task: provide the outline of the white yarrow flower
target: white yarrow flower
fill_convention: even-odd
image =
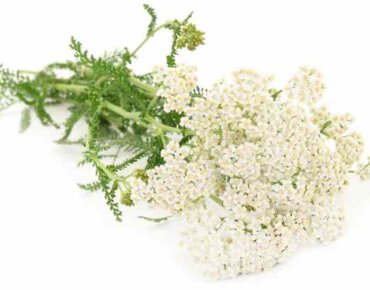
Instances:
[[[181,66],[170,69],[159,68],[156,72],[154,81],[159,87],[158,94],[165,99],[165,111],[173,110],[182,114],[181,125],[192,132],[192,139],[185,146],[171,140],[162,152],[165,163],[147,171],[147,180],[132,180],[132,198],[136,201],[146,201],[174,214],[183,215],[187,224],[181,236],[181,243],[195,262],[208,277],[215,279],[233,277],[242,274],[263,271],[288,258],[299,245],[320,241],[325,243],[334,240],[342,233],[345,218],[339,196],[348,182],[350,172],[357,172],[361,179],[370,179],[370,165],[357,165],[363,152],[364,144],[360,134],[348,132],[353,118],[348,114],[332,115],[326,107],[317,107],[316,102],[322,97],[324,86],[319,71],[309,68],[302,68],[289,82],[282,92],[272,88],[272,77],[246,70],[241,70],[217,83],[197,96],[190,96],[189,92],[195,87],[194,68]],[[207,206],[211,199],[221,206],[219,211]]]

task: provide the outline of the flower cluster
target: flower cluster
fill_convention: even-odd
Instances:
[[[186,48],[191,51],[195,50],[198,46],[204,44],[204,32],[201,31],[197,29],[197,28],[194,24],[190,23],[182,27],[179,37],[177,39],[175,44],[177,48]]]
[[[357,171],[359,176],[363,181],[370,180],[370,158],[369,156],[368,161],[366,164],[361,164],[361,162],[358,166],[358,171]]]
[[[202,208],[188,215],[188,225],[181,235],[181,245],[189,252],[200,269],[207,277],[214,279],[234,277],[246,273],[254,273],[263,271],[284,260],[292,254],[299,245],[316,239],[327,240],[336,237],[343,228],[343,211],[331,204],[316,205],[312,205],[305,212],[295,211],[286,214],[269,211],[259,219],[250,219],[250,223],[244,219],[236,218],[232,212],[222,216],[217,215],[214,211]],[[307,213],[312,214],[312,219],[308,218]]]
[[[322,106],[317,108],[315,106],[312,110],[312,122],[320,128],[321,133],[329,137],[338,137],[342,135],[349,130],[349,127],[353,121],[353,117],[348,113],[340,115],[335,115],[331,114],[326,106]]]
[[[195,85],[194,69],[181,66],[174,69],[157,69],[158,95],[165,99],[165,108],[182,114],[181,125],[194,134],[186,147],[172,140],[162,153],[166,163],[147,172],[148,180],[135,180],[132,184],[132,194],[135,201],[145,200],[171,212],[183,215],[188,223],[182,234],[182,244],[206,275],[213,278],[234,277],[241,274],[262,271],[282,261],[300,245],[318,241],[325,242],[332,241],[341,234],[344,224],[344,211],[338,197],[348,183],[350,172],[357,172],[362,179],[370,178],[370,165],[357,165],[362,156],[364,143],[360,134],[350,131],[351,118],[348,114],[335,116],[317,103],[322,96],[324,88],[320,73],[313,69],[303,67],[288,83],[283,90],[276,90],[273,86],[271,76],[265,76],[252,71],[241,70],[218,82],[198,96],[190,97],[189,92]],[[208,200],[216,200],[221,207],[218,211],[208,206]]]
[[[317,70],[312,68],[302,67],[299,71],[288,83],[285,89],[289,98],[294,99],[311,104],[315,103],[322,98],[324,87],[321,75]]]
[[[149,201],[161,208],[169,211],[175,214],[193,206],[197,200],[214,192],[217,185],[217,176],[214,171],[212,163],[202,157],[196,160],[190,160],[192,152],[191,148],[187,146],[180,147],[177,142],[171,141],[162,152],[162,156],[165,160],[165,164],[156,167],[145,172],[147,177],[145,181],[139,178],[134,179],[131,183],[132,188],[131,193],[131,197],[134,202]]]
[[[158,96],[165,98],[166,102],[164,108],[165,112],[176,111],[182,112],[184,107],[188,106],[190,102],[191,98],[189,94],[196,86],[197,80],[195,73],[197,68],[183,65],[180,65],[176,67],[171,69],[166,69],[162,66],[158,66],[154,68],[153,77],[153,81],[159,88],[158,93],[157,91]]]
[[[282,220],[274,225],[267,226],[262,229],[251,232],[253,226],[241,220],[235,219],[234,215],[228,215],[220,217],[210,210],[203,209],[188,216],[189,224],[186,229],[182,234],[182,244],[190,253],[201,270],[210,278],[220,278],[221,272],[223,277],[234,277],[242,273],[261,271],[274,265],[277,260],[283,260],[287,254],[291,251],[294,244],[292,241],[292,235],[289,228],[284,226]]]

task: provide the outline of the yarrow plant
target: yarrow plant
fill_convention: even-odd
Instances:
[[[97,181],[79,186],[87,191],[103,191],[107,204],[118,221],[122,218],[121,207],[146,203],[169,213],[163,218],[144,218],[159,223],[173,217],[181,217],[186,223],[181,235],[181,245],[205,275],[214,279],[234,277],[243,274],[263,271],[283,261],[301,245],[335,240],[342,232],[345,220],[343,206],[339,200],[352,175],[358,175],[362,181],[370,179],[370,159],[363,161],[364,142],[360,134],[350,128],[352,118],[349,114],[335,115],[319,103],[325,90],[321,75],[315,68],[302,67],[281,90],[273,85],[273,77],[244,69],[234,72],[206,89],[197,85],[196,68],[176,63],[176,55],[182,49],[194,50],[204,43],[204,33],[190,22],[191,14],[183,20],[172,20],[158,26],[155,10],[146,4],[145,9],[151,17],[146,36],[136,49],[123,51],[97,58],[89,54],[76,39],[72,38],[71,45],[77,60],[51,64],[41,71],[11,71],[2,67],[0,77],[1,98],[0,102],[1,110],[19,102],[26,105],[21,118],[21,130],[25,131],[30,124],[32,110],[44,126],[64,127],[64,134],[58,142],[64,144],[76,144],[85,147],[81,165],[90,164],[95,169]],[[166,66],[158,66],[145,75],[136,75],[130,67],[144,44],[162,29],[171,30],[173,38]],[[70,115],[63,124],[58,124],[48,112],[47,107],[68,103]],[[86,120],[89,129],[85,137],[77,140],[70,139],[73,128],[82,119]],[[69,71],[71,77],[61,78],[59,70]],[[116,161],[128,153],[132,156],[122,161]]]

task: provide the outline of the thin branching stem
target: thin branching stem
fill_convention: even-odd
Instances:
[[[133,57],[135,57],[138,52],[148,41],[150,39],[159,31],[167,26],[169,22],[163,23],[165,24],[160,25],[144,38],[144,39],[132,52],[130,56]]]

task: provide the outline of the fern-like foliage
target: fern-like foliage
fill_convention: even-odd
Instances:
[[[174,19],[158,26],[156,11],[146,3],[144,7],[150,18],[145,38],[135,50],[125,48],[98,57],[93,55],[75,38],[71,37],[70,46],[76,59],[72,61],[51,63],[39,71],[11,71],[0,66],[0,111],[16,103],[25,104],[21,119],[21,131],[25,131],[31,123],[31,116],[35,115],[44,126],[62,127],[63,135],[57,142],[61,144],[72,144],[84,146],[84,155],[79,165],[90,165],[94,168],[97,179],[91,183],[78,185],[83,189],[89,191],[101,191],[104,195],[106,202],[118,221],[122,215],[118,202],[119,194],[121,203],[128,206],[133,204],[130,194],[130,186],[123,173],[134,167],[141,160],[146,160],[145,170],[153,168],[164,163],[161,152],[169,138],[163,128],[171,128],[181,133],[183,129],[180,125],[181,114],[174,112],[166,113],[163,108],[165,102],[157,96],[157,89],[153,83],[151,72],[141,75],[135,74],[131,66],[142,46],[162,28],[172,31],[172,41],[169,55],[167,57],[168,66],[176,66],[176,56],[180,49],[192,50],[203,43],[204,35],[190,21],[191,14],[183,20]],[[68,105],[70,114],[62,124],[57,124],[53,117],[49,112],[48,106]],[[86,136],[77,140],[70,140],[71,134],[79,121],[85,121],[88,126]],[[119,162],[121,150],[131,153],[131,157]],[[68,70],[71,74],[68,78],[58,76],[58,70]],[[181,142],[187,143],[192,137],[185,132]],[[199,89],[193,92],[194,96],[201,94],[203,90]]]
[[[121,221],[122,217],[122,213],[116,200],[116,195],[118,188],[118,182],[119,181],[115,180],[111,184],[111,179],[109,175],[100,167],[95,163],[93,162],[95,164],[96,168],[96,174],[100,185],[100,189],[103,191],[106,202],[110,209],[114,215],[117,221]]]
[[[86,66],[92,66],[95,60],[94,57],[89,55],[87,50],[83,50],[82,47],[82,43],[75,39],[77,38],[71,36],[70,47],[74,53],[75,58],[79,60],[80,63]]]
[[[71,113],[64,123],[64,134],[61,139],[58,140],[58,142],[62,143],[66,141],[70,135],[74,127],[81,118],[86,114],[87,114],[88,110],[85,106],[76,106],[70,108]]]
[[[181,33],[181,25],[179,21],[174,21],[174,22],[167,24],[166,27],[168,29],[172,32],[172,41],[170,53],[166,56],[167,63],[168,67],[175,67],[176,65],[176,55],[178,54],[177,45],[177,41]]]
[[[19,72],[15,72],[5,69],[0,69],[0,91],[6,107],[18,101],[22,102],[26,105],[33,108],[36,115],[43,125],[50,125],[58,127],[46,109],[46,106],[54,102],[47,103],[46,99],[50,99],[49,94],[50,93],[49,86],[45,86],[45,83],[49,83],[52,78],[43,72],[33,79],[31,79],[27,76]]]
[[[147,153],[145,152],[141,152],[137,154],[136,154],[132,157],[131,157],[120,163],[116,164],[112,164],[107,166],[108,169],[114,171],[112,172],[117,172],[121,170],[125,169],[129,166],[134,164],[146,156]]]
[[[91,182],[93,183],[82,184],[78,184],[79,187],[84,190],[93,192],[96,191],[100,190],[101,188],[101,184],[98,182]]]
[[[207,89],[199,87],[200,86],[197,86],[189,93],[192,98],[198,98],[203,96],[207,91]]]
[[[17,96],[18,92],[17,87],[17,83],[22,80],[23,80],[23,77],[19,74],[17,74],[5,68],[1,65],[0,66],[0,111],[5,109],[16,103],[18,100]]]
[[[147,31],[147,36],[148,36],[152,35],[154,31],[156,26],[157,16],[155,11],[152,7],[147,4],[144,4],[143,6],[146,11],[147,11],[151,18],[151,20],[148,26]]]

